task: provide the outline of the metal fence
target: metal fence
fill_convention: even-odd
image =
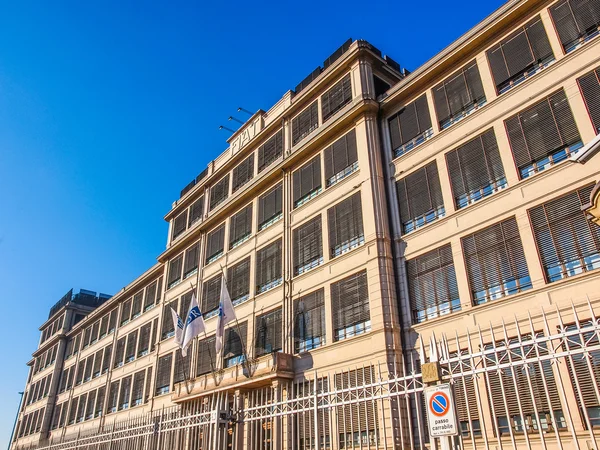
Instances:
[[[463,337],[434,336],[426,346],[420,338],[416,342],[417,350],[407,354],[399,364],[373,364],[333,373],[311,373],[302,381],[279,380],[264,387],[209,394],[170,409],[146,415],[135,420],[117,421],[87,435],[72,435],[31,448],[53,449],[119,450],[123,449],[184,450],[258,449],[263,450],[294,449],[302,450],[339,449],[414,449],[437,448],[438,444],[428,437],[420,362],[438,359],[442,370],[442,378],[453,386],[460,432],[452,441],[455,449],[598,449],[598,431],[600,427],[600,323],[590,302],[585,307],[565,312],[543,313],[534,319],[530,317],[486,329],[479,328]]]

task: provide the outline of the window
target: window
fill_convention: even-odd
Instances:
[[[93,363],[92,377],[95,378],[101,375],[101,368],[102,364],[103,350],[100,350],[95,353]]]
[[[95,343],[98,339],[99,326],[100,322],[98,321],[97,321],[92,325],[91,336],[91,343]]]
[[[191,299],[194,291],[189,291],[183,295],[182,296],[180,300],[179,316],[181,317],[184,322],[186,321],[188,314],[191,302]]]
[[[460,209],[482,199],[507,186],[505,175],[493,129],[490,129],[456,149],[447,153],[446,157],[456,208]]]
[[[135,330],[127,335],[127,340],[125,354],[125,363],[133,361],[135,359],[138,333],[138,330]]]
[[[468,115],[486,103],[486,99],[476,61],[473,61],[462,69],[449,77],[433,89],[433,94],[435,107],[439,126],[442,130],[461,120]]]
[[[256,294],[260,294],[281,284],[282,282],[282,257],[281,239],[257,251],[256,272]]]
[[[85,360],[80,360],[77,365],[77,373],[75,379],[75,385],[79,385],[83,382],[85,365]]]
[[[136,406],[142,404],[143,400],[144,381],[145,375],[145,370],[137,371],[133,376],[133,383],[131,395],[131,407]]]
[[[60,415],[64,404],[65,403],[56,405],[55,409],[54,409],[52,418],[51,429],[52,430],[56,429],[58,426]]]
[[[233,305],[240,304],[249,298],[250,290],[250,257],[248,257],[243,260],[232,267],[228,268],[227,275],[227,280],[229,292],[232,300]]]
[[[225,224],[223,223],[222,225],[207,234],[206,263],[207,265],[222,256],[224,250],[225,230]]]
[[[294,209],[306,203],[321,192],[321,164],[320,155],[318,155],[293,173],[293,193]]]
[[[563,0],[550,7],[549,11],[559,35],[565,53],[572,51],[599,34],[600,16],[600,3],[596,0]]]
[[[233,169],[232,176],[232,193],[235,192],[253,178],[254,172],[254,153],[246,159],[241,163]]]
[[[108,329],[109,314],[105,314],[100,321],[99,332],[99,339],[100,339],[107,335]]]
[[[174,335],[175,329],[170,310],[171,308],[176,311],[178,310],[178,300],[173,300],[168,304],[164,305],[162,320],[161,333],[161,338],[162,340],[170,338]]]
[[[232,216],[230,220],[229,237],[229,248],[232,249],[244,242],[252,235],[252,202],[243,209]]]
[[[147,368],[146,374],[145,393],[144,398],[144,402],[147,402],[150,398],[152,394],[151,392],[152,382],[153,381],[152,374],[152,368],[151,366]]]
[[[413,321],[418,323],[456,311],[461,310],[458,288],[452,254],[451,246],[449,244],[407,261],[407,268],[410,298]]]
[[[131,313],[132,299],[130,298],[122,304],[120,326],[122,326],[126,324],[130,321]]]
[[[87,348],[90,344],[91,338],[91,327],[87,327],[84,331],[83,344],[83,348]]]
[[[181,213],[174,219],[172,235],[172,239],[174,240],[184,232],[186,231],[187,222],[188,218],[188,211],[186,210]]]
[[[204,282],[202,286],[202,311],[205,318],[211,317],[217,314],[219,306],[222,278],[221,274],[220,274]]]
[[[256,318],[255,334],[256,332],[255,343],[255,356],[258,357],[267,354],[280,351],[282,348],[282,320],[281,309],[278,309],[261,315]]]
[[[244,362],[245,360],[245,353],[247,334],[247,322],[242,322],[239,327],[235,326],[229,327],[226,331],[224,349],[223,353],[224,357],[224,367],[231,367]]]
[[[143,297],[144,291],[142,290],[140,291],[134,295],[132,302],[131,318],[133,319],[141,315],[142,309]]]
[[[334,340],[338,341],[370,331],[371,327],[367,279],[367,272],[365,270],[341,280],[331,285],[331,292],[334,334]]]
[[[84,421],[85,417],[85,408],[86,404],[87,394],[82,394],[84,395],[79,396],[79,400],[77,409],[77,413],[76,418],[77,416],[77,422],[81,422]]]
[[[294,275],[299,275],[323,263],[322,234],[321,216],[319,215],[293,230],[293,241]]]
[[[197,243],[188,248],[185,253],[185,258],[183,274],[184,274],[184,279],[187,278],[196,272],[198,268],[199,254],[200,246],[200,242]]]
[[[262,145],[258,150],[258,171],[259,173],[282,155],[283,151],[283,132],[284,131],[280,130]]]
[[[89,420],[93,418],[94,416],[94,407],[96,399],[96,390],[92,391],[88,394],[88,395],[86,407],[85,412],[85,420]]]
[[[210,196],[209,211],[215,210],[214,209],[226,200],[229,194],[229,174],[228,174],[212,186],[210,190]]]
[[[282,184],[278,184],[278,185],[258,198],[258,230],[261,231],[277,221],[282,217]]]
[[[145,300],[143,310],[147,311],[152,308],[155,304],[157,300],[157,281],[155,281],[146,287]]]
[[[190,376],[190,357],[183,357],[180,351],[175,351],[175,364],[174,369],[173,384],[189,380]]]
[[[170,386],[172,363],[172,354],[168,354],[159,358],[157,365],[157,370],[155,390],[155,395],[161,395],[170,392]]]
[[[113,364],[113,368],[117,368],[122,366],[125,352],[126,341],[126,337],[123,337],[118,340],[117,341],[116,346],[114,363]]]
[[[95,411],[94,416],[97,417],[101,417],[104,406],[104,402],[106,393],[106,388],[103,386],[97,390],[97,397],[95,407]]]
[[[583,96],[586,106],[594,127],[596,134],[600,134],[600,67],[588,73],[577,80]]]
[[[546,33],[541,18],[538,16],[527,24],[520,28],[487,51],[487,55],[497,91],[500,94],[507,91],[547,66],[555,59]]]
[[[328,209],[328,226],[329,234],[330,256],[333,258],[343,254],[363,244],[364,242],[364,235],[362,215],[361,194],[357,192],[331,208]]]
[[[357,170],[358,164],[356,134],[355,130],[352,130],[324,150],[326,187],[332,186]]]
[[[153,352],[157,341],[158,327],[158,318],[155,318],[153,322],[152,323],[152,331],[150,343],[150,351]]]
[[[199,341],[198,350],[197,364],[196,369],[196,376],[208,374],[214,371],[214,367],[215,349],[216,340],[215,336],[211,336],[213,337],[206,338]]]
[[[111,311],[109,319],[108,329],[108,333],[112,333],[115,329],[116,325],[118,310],[118,308],[116,308]]]
[[[394,157],[399,157],[430,138],[433,134],[431,117],[425,93],[418,98],[403,108],[396,114],[389,118],[388,122],[389,126],[391,144]]]
[[[533,287],[530,278],[516,219],[511,217],[461,239],[470,287],[474,304],[477,305],[509,295],[524,291]]]
[[[195,223],[201,220],[203,215],[204,205],[204,196],[200,196],[190,207],[188,228],[190,227]]]
[[[564,91],[561,90],[527,109],[506,120],[505,124],[513,156],[521,178],[525,178],[568,158],[572,154],[577,152],[583,145],[572,113]]]
[[[180,254],[169,262],[168,275],[168,288],[172,287],[179,283],[181,280],[182,265],[183,259],[183,254]]]
[[[445,215],[445,210],[437,166],[436,162],[434,161],[422,168],[401,179],[397,183],[397,189],[400,217],[402,224],[402,232],[408,233],[425,225]]]
[[[352,92],[351,77],[349,73],[321,96],[321,107],[323,122],[327,121],[329,118],[352,100]]]
[[[108,370],[110,365],[110,361],[112,356],[112,344],[111,344],[104,348],[102,364],[102,374],[106,373]]]
[[[107,413],[111,413],[116,411],[117,409],[119,389],[119,381],[115,381],[110,383],[108,402],[107,409]]]
[[[148,353],[150,344],[151,328],[152,323],[148,323],[140,328],[140,335],[138,349],[137,354],[137,358],[145,355]]]
[[[569,193],[558,198],[529,210],[529,214],[542,264],[546,277],[547,282],[552,282],[595,269],[600,268],[600,227],[587,219],[585,213],[581,210],[581,206],[589,202],[590,194],[594,185],[590,185]]]
[[[318,119],[318,101],[314,101],[312,104],[295,117],[292,120],[292,145],[295,145],[308,135],[319,126]]]
[[[300,353],[315,349],[325,344],[325,332],[326,328],[324,298],[324,288],[303,296],[295,301],[294,310],[294,336],[295,352]]]
[[[126,409],[129,407],[131,388],[132,377],[129,376],[122,379],[120,389],[119,405],[118,410]]]

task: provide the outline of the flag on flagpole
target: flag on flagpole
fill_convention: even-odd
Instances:
[[[223,357],[223,349],[224,329],[226,324],[236,319],[233,305],[227,289],[225,278],[223,277],[221,288],[219,310],[216,333],[216,360],[217,370],[222,369]]]
[[[202,314],[201,312],[194,292],[192,295],[190,306],[187,317],[181,348],[182,354],[185,357],[187,353],[187,349],[193,338],[194,338],[205,331],[205,326]]]
[[[174,325],[175,333],[175,343],[180,347],[181,347],[183,340],[184,325],[181,319],[177,313],[173,308],[170,308]]]

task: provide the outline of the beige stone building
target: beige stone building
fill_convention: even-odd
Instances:
[[[228,139],[229,147],[185,188],[164,219],[170,224],[167,245],[156,265],[111,298],[86,291],[67,295],[52,308],[33,359],[12,447],[38,448],[63,442],[63,448],[111,448],[118,429],[122,447],[148,448],[169,414],[193,416],[160,448],[424,448],[434,444],[426,430],[419,365],[437,352],[428,342],[438,340],[443,377],[453,384],[460,433],[452,441],[458,448],[598,448],[600,355],[598,313],[600,305],[599,157],[600,107],[600,0],[512,0],[411,74],[366,41],[348,41],[268,111],[259,111]],[[207,328],[184,358],[176,348],[170,307],[185,317],[195,290]],[[227,284],[238,322],[226,328],[223,361],[216,362],[215,330],[222,282]],[[134,435],[148,417],[154,431]]]

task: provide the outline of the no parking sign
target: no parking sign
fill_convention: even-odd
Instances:
[[[452,391],[450,384],[439,384],[441,385],[431,386],[424,389],[427,411],[428,421],[430,436],[435,437],[458,435],[458,430],[455,407]]]

